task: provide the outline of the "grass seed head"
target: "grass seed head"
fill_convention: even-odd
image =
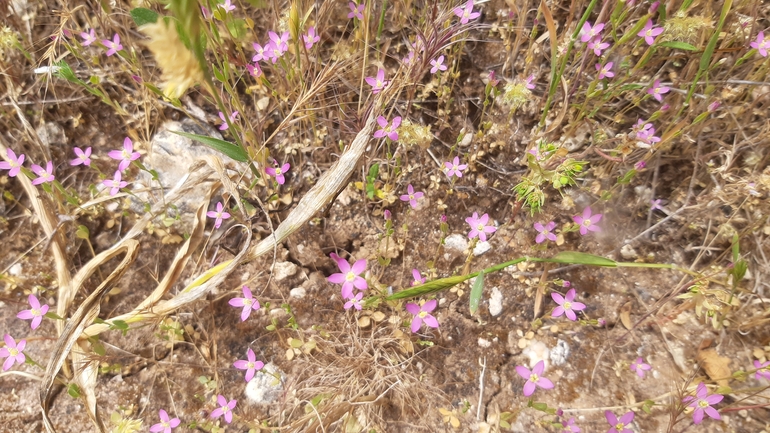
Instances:
[[[180,38],[174,26],[164,20],[160,19],[155,23],[142,25],[139,29],[151,39],[147,44],[163,72],[162,78],[163,82],[162,86],[165,95],[170,98],[180,98],[188,88],[203,80],[203,75],[199,64],[191,50],[186,47]]]

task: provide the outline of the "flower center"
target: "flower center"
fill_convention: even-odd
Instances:
[[[478,224],[477,226],[477,230],[479,231],[483,231],[485,227],[484,224]]]
[[[229,411],[229,407],[226,405],[221,408],[223,412],[223,413],[227,413]]]
[[[276,176],[277,176],[282,174],[282,172],[280,168],[276,168],[275,170]]]
[[[14,357],[18,355],[19,352],[18,349],[14,348],[9,348],[8,351],[10,355],[10,357]]]
[[[428,314],[428,313],[424,311],[420,311],[422,312],[418,313],[418,317],[422,318],[421,319],[425,318]]]
[[[243,302],[244,306],[251,306],[251,305],[253,302],[253,300],[248,298],[243,298]]]
[[[698,406],[702,408],[705,408],[710,406],[708,402],[704,400],[699,400],[698,402]]]
[[[346,281],[347,281],[351,282],[355,280],[356,276],[356,274],[351,271],[346,274]]]
[[[415,198],[413,194],[409,194],[409,199],[411,200],[415,200]]]
[[[39,316],[41,315],[39,310],[33,308],[33,309],[30,310],[33,316]]]
[[[620,431],[625,428],[626,425],[622,423],[618,423],[615,425],[615,429],[619,431]]]
[[[653,35],[651,35],[652,30],[650,29],[651,30],[647,30],[645,34],[645,35],[649,37]]]
[[[161,425],[165,428],[169,428],[170,426],[171,425],[167,422],[165,422],[161,421]]]
[[[247,368],[249,369],[253,369],[254,367],[254,363],[252,362],[248,362],[247,364]]]
[[[570,310],[571,308],[571,302],[564,302],[563,307],[566,310]]]
[[[122,155],[123,159],[130,159],[130,155],[127,150],[124,149],[122,152]]]
[[[539,376],[536,374],[532,373],[530,376],[529,381],[534,382],[532,383],[537,383],[539,380]]]
[[[591,222],[590,219],[587,219],[583,221],[582,225],[585,227],[589,227],[591,226]]]
[[[10,161],[9,164],[12,167],[10,168],[14,168],[19,167],[18,163],[15,161]]]

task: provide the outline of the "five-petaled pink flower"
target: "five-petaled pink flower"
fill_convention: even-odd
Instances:
[[[445,71],[447,70],[447,66],[443,64],[445,57],[443,54],[436,59],[431,60],[430,63],[432,67],[430,71],[432,75],[433,74],[436,74],[439,70],[441,71]]]
[[[653,96],[653,98],[662,103],[662,94],[668,93],[671,89],[668,87],[660,85],[660,80],[655,80],[652,87],[647,90],[647,93]]]
[[[258,43],[251,43],[256,53],[252,58],[252,62],[257,62],[268,59],[267,51],[269,47],[269,43],[264,46],[264,47]]]
[[[631,130],[635,133],[635,137],[637,140],[637,146],[646,148],[656,143],[661,141],[661,139],[654,135],[656,130],[651,123],[646,123],[640,119],[636,126]]]
[[[368,260],[364,259],[357,260],[352,266],[346,260],[331,252],[330,257],[336,262],[338,267],[341,272],[330,275],[327,279],[330,282],[336,284],[342,284],[341,293],[343,299],[349,299],[353,297],[353,289],[354,287],[360,290],[366,290],[368,287],[366,280],[360,276],[366,269]]]
[[[123,150],[113,150],[108,153],[109,157],[116,160],[120,160],[118,168],[121,172],[128,168],[132,161],[139,159],[141,155],[140,153],[133,150],[133,142],[129,137],[125,137],[123,146]]]
[[[602,231],[596,224],[602,219],[603,214],[593,214],[590,206],[583,210],[582,216],[573,216],[573,221],[580,226],[579,231],[581,235],[586,235],[589,231],[594,232]]]
[[[463,175],[463,171],[467,168],[467,164],[460,164],[460,160],[458,156],[455,156],[452,162],[448,161],[444,162],[445,170],[448,177],[457,176],[455,177],[461,178]]]
[[[417,200],[424,196],[424,192],[415,192],[413,186],[409,183],[407,190],[407,194],[400,196],[400,200],[404,201],[408,201],[410,205],[413,209],[417,209]]]
[[[657,210],[662,210],[662,206],[661,205],[662,199],[653,199],[655,200],[651,200],[651,209],[652,211]]]
[[[473,12],[474,0],[468,0],[464,7],[457,7],[453,9],[454,14],[460,18],[461,24],[467,24],[471,20],[478,18],[480,16],[480,12]]]
[[[562,421],[562,433],[578,433],[582,430],[581,429],[575,425],[575,422],[574,417],[570,417],[569,420],[566,420]]]
[[[360,5],[355,5],[357,4],[351,1],[348,4],[350,11],[346,17],[350,19],[355,18],[359,20],[364,20],[363,13],[365,7],[365,3],[361,3]]]
[[[405,309],[414,316],[411,325],[411,331],[416,334],[420,329],[423,322],[428,326],[432,328],[438,328],[439,324],[436,318],[430,314],[437,306],[437,301],[434,299],[426,302],[421,306],[414,303],[407,303]]]
[[[421,274],[419,270],[415,268],[415,269],[412,270],[412,274],[414,279],[411,285],[414,286],[420,285],[425,283],[426,279],[426,278],[421,276]]]
[[[285,182],[285,175],[289,170],[291,166],[288,162],[279,167],[267,167],[265,170],[267,174],[275,178],[279,185],[283,185]]]
[[[311,26],[308,30],[307,34],[302,36],[305,47],[308,50],[312,48],[314,44],[320,41],[320,36],[316,34],[315,27]]]
[[[384,69],[379,69],[377,73],[376,77],[366,77],[365,80],[372,88],[372,93],[375,94],[379,93],[382,90],[389,84],[389,80],[385,80],[385,73]]]
[[[590,41],[595,38],[600,37],[601,32],[606,24],[602,23],[597,23],[596,25],[592,26],[589,22],[585,22],[581,30],[580,34],[581,42],[585,43]]]
[[[543,242],[547,239],[551,241],[556,241],[557,239],[556,235],[551,232],[555,227],[556,225],[554,221],[550,221],[544,226],[539,222],[535,222],[533,226],[538,232],[535,241],[539,244]]]
[[[635,372],[640,378],[644,378],[645,374],[645,371],[649,371],[652,367],[649,364],[645,363],[642,357],[639,357],[630,365],[630,369]]]
[[[263,73],[258,63],[253,64],[255,65],[248,64],[246,65],[247,71],[248,69],[250,75],[254,77],[260,77]]]
[[[552,298],[559,306],[554,309],[552,313],[552,317],[557,317],[563,314],[570,320],[575,321],[577,317],[574,311],[580,311],[586,308],[585,304],[578,302],[574,302],[574,298],[576,297],[576,289],[570,289],[565,296],[555,292],[550,293]]]
[[[755,373],[755,378],[758,379],[762,378],[770,380],[770,360],[763,363],[755,359],[754,365],[757,370]]]
[[[53,174],[53,166],[52,161],[48,161],[45,168],[35,164],[32,165],[32,170],[38,177],[32,181],[32,185],[38,185],[43,183],[52,182],[54,181],[55,177]]]
[[[230,127],[229,126],[225,118],[223,113],[220,111],[218,114],[219,118],[223,121],[222,125],[220,125],[219,130],[226,130]],[[238,111],[233,111],[233,113],[228,116],[230,123],[234,123],[235,119],[236,120],[239,113]]]
[[[107,187],[110,188],[110,196],[116,195],[119,189],[123,188],[127,186],[127,182],[123,181],[122,180],[121,170],[117,170],[114,175],[114,179],[106,179],[101,182]]]
[[[593,50],[596,56],[601,56],[603,51],[604,50],[609,47],[610,44],[602,41],[600,37],[597,37],[590,40],[586,45],[588,49]]]
[[[91,162],[90,156],[92,151],[92,147],[89,147],[84,151],[78,147],[74,147],[73,151],[76,155],[78,157],[70,161],[70,165],[74,166],[79,165],[83,165],[90,166]]]
[[[394,117],[393,121],[389,124],[386,118],[382,116],[378,116],[376,120],[381,128],[382,129],[378,130],[373,134],[374,138],[382,138],[387,136],[391,141],[397,141],[399,136],[397,130],[400,125],[402,118],[399,116]]]
[[[608,410],[609,411],[605,411],[605,417],[607,421],[611,427],[606,433],[634,433],[631,429],[627,428],[629,424],[631,424],[633,420],[635,415],[633,411],[629,411],[624,414],[618,419],[614,413]]]
[[[224,220],[230,218],[231,215],[225,210],[222,202],[218,202],[216,206],[216,211],[207,211],[207,217],[216,219],[214,224],[215,230],[219,228]]]
[[[5,357],[7,358],[3,364],[3,370],[5,371],[11,368],[14,363],[23,364],[26,360],[26,356],[22,353],[26,345],[26,340],[20,340],[17,344],[15,341],[9,334],[5,334],[4,339],[6,346],[0,349],[0,357]]]
[[[246,370],[245,379],[246,383],[247,382],[251,381],[254,376],[256,371],[260,371],[264,367],[264,363],[256,360],[255,354],[250,347],[247,351],[247,360],[238,360],[234,362],[233,366],[238,369],[242,370]]]
[[[516,366],[517,373],[523,378],[527,380],[523,388],[523,394],[528,397],[533,394],[537,386],[544,389],[550,389],[554,388],[554,384],[548,379],[541,376],[545,367],[544,361],[541,360],[536,364],[532,370],[524,366]]]
[[[606,62],[608,63],[603,66],[599,63],[598,62],[595,66],[598,72],[598,77],[599,79],[603,79],[606,77],[612,78],[615,74],[611,70],[614,64],[614,62]]]
[[[260,308],[260,304],[258,300],[254,298],[250,289],[247,285],[242,286],[243,298],[235,298],[231,299],[228,303],[232,306],[238,308],[243,308],[241,314],[241,320],[246,321],[250,315],[252,311],[256,311]]]
[[[347,301],[344,305],[344,310],[348,310],[351,308],[355,308],[355,309],[360,311],[362,308],[361,301],[363,296],[363,292],[360,292],[356,294],[356,295],[349,299]]]
[[[168,414],[165,410],[161,409],[159,411],[160,422],[155,424],[150,427],[150,432],[157,433],[171,433],[172,429],[173,429],[180,425],[181,421],[177,417],[170,419],[169,418]]]
[[[15,153],[9,148],[7,150],[7,156],[10,161],[0,161],[0,169],[9,170],[8,175],[10,177],[15,177],[20,171],[25,158],[25,154],[21,154],[17,157]]]
[[[92,27],[88,32],[81,32],[80,35],[83,40],[82,45],[84,46],[88,46],[97,40],[96,39],[95,31]]]
[[[31,325],[31,329],[35,329],[41,324],[43,317],[49,310],[49,306],[45,304],[41,305],[38,299],[35,295],[31,294],[27,297],[31,308],[28,310],[23,310],[17,314],[17,318],[24,320],[32,319]]]
[[[655,27],[652,20],[648,19],[647,23],[641,31],[636,35],[643,38],[648,45],[652,45],[655,41],[655,38],[665,30],[661,27]]]
[[[482,242],[487,240],[487,234],[490,234],[496,232],[497,228],[491,225],[487,225],[490,216],[486,213],[479,217],[476,211],[472,216],[465,219],[466,222],[471,226],[471,230],[468,235],[469,239],[473,239],[474,237],[478,237]]]
[[[268,45],[265,49],[268,57],[270,57],[272,63],[275,64],[278,60],[288,49],[288,40],[290,36],[288,31],[283,32],[280,36],[276,33],[272,31],[269,31],[268,34],[270,41]]]
[[[221,406],[214,410],[213,410],[210,416],[212,418],[217,418],[224,415],[225,420],[228,424],[232,422],[233,414],[232,416],[232,411],[235,407],[238,401],[234,399],[228,402],[226,398],[222,395],[217,395],[217,402]]]
[[[721,418],[717,410],[711,406],[723,401],[724,396],[719,394],[709,394],[705,384],[701,381],[697,387],[695,396],[687,396],[683,399],[683,403],[689,403],[688,406],[695,409],[692,414],[694,423],[699,424],[702,422],[705,414],[714,419],[720,420]]]
[[[102,43],[107,49],[106,55],[109,57],[115,54],[123,49],[123,47],[120,43],[120,37],[118,33],[114,33],[113,40],[107,40],[109,39],[102,40]]]
[[[231,0],[225,0],[224,3],[218,5],[218,6],[223,8],[225,12],[226,13],[227,13],[236,9],[236,6],[231,3]]]
[[[768,57],[768,49],[770,49],[770,39],[765,41],[764,36],[764,32],[760,31],[757,35],[756,40],[750,43],[750,46],[755,49],[757,49],[758,53],[763,57]]]
[[[530,74],[525,80],[525,87],[530,90],[532,90],[536,87],[533,81],[535,79],[535,75],[534,74]]]

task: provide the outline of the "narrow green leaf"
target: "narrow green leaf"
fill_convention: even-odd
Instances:
[[[688,43],[677,41],[667,41],[658,45],[664,47],[675,49],[685,50],[690,51],[698,51],[698,48]]]
[[[434,280],[421,285],[415,286],[409,289],[400,291],[391,295],[386,298],[388,300],[396,300],[424,295],[436,292],[450,288],[472,277],[472,275],[468,275],[464,276],[455,276]]]
[[[67,391],[70,396],[74,398],[79,398],[81,394],[80,388],[79,388],[77,384],[71,382],[68,386]]]
[[[243,149],[232,143],[211,137],[188,133],[177,131],[171,131],[171,132],[199,142],[212,148],[237,161],[244,162],[248,162],[248,155]]]
[[[44,317],[55,320],[65,320],[60,316],[53,312],[50,311],[44,315]]]
[[[617,267],[617,262],[603,257],[585,253],[572,251],[565,251],[557,254],[551,261],[559,263],[588,265],[610,267]]]
[[[158,14],[150,9],[144,8],[135,8],[130,11],[130,14],[137,26],[141,26],[145,24],[155,23],[158,18]]]
[[[470,311],[471,315],[474,315],[478,309],[480,301],[482,296],[484,285],[484,272],[481,272],[476,278],[471,291],[470,296]]]

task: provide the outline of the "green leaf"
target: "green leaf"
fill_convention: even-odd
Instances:
[[[690,51],[698,51],[698,48],[688,43],[677,41],[667,41],[660,44],[660,46],[675,49]]]
[[[84,225],[79,225],[76,232],[76,237],[82,239],[89,239],[89,237],[90,233],[88,228]]]
[[[74,398],[79,398],[81,394],[80,388],[79,388],[77,384],[71,382],[68,386],[67,391],[70,396]]]
[[[482,271],[476,278],[470,293],[470,311],[471,315],[474,315],[478,309],[480,300],[482,296],[484,285],[484,272]]]
[[[55,320],[65,320],[60,316],[53,312],[50,311],[44,315],[44,317]]]
[[[617,262],[603,257],[585,253],[572,251],[565,251],[559,253],[551,260],[558,263],[574,264],[578,264],[609,267],[617,267]]]
[[[421,285],[415,286],[409,289],[400,291],[391,295],[386,298],[388,300],[396,300],[424,295],[436,292],[450,288],[473,277],[475,275],[467,275],[463,276],[455,276],[434,280]]]
[[[121,320],[113,320],[110,326],[111,329],[115,329],[120,330],[125,332],[129,329],[129,325],[125,321]]]
[[[212,148],[237,161],[244,162],[248,162],[248,156],[245,150],[234,144],[229,142],[211,137],[188,133],[177,131],[170,131],[174,133],[199,142]]]
[[[135,8],[130,11],[130,14],[137,26],[141,26],[145,24],[155,23],[158,18],[158,13],[146,8]]]

